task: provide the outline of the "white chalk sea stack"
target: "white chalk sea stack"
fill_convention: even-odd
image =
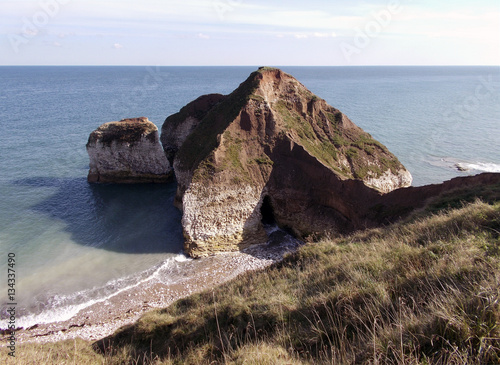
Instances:
[[[86,147],[90,159],[88,181],[92,183],[161,183],[170,180],[173,174],[172,168],[159,141],[159,135],[157,126],[145,117],[140,117],[105,123],[90,134]]]

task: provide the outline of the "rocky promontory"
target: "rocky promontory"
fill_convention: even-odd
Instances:
[[[210,95],[201,97],[166,119],[162,129],[162,143],[172,160],[178,184],[176,203],[183,212],[182,222],[186,241],[185,250],[192,256],[202,256],[221,251],[236,250],[265,239],[264,223],[275,222],[302,237],[329,230],[346,231],[364,226],[368,223],[359,214],[367,200],[372,201],[382,194],[411,184],[411,175],[389,150],[357,126],[342,113],[312,93],[294,78],[278,69],[261,67],[228,96]]]
[[[186,253],[193,257],[207,256],[219,252],[240,250],[252,244],[267,242],[269,228],[276,225],[300,238],[342,234],[393,222],[406,216],[432,198],[462,188],[500,183],[500,174],[484,174],[473,177],[458,178],[441,184],[411,188],[412,176],[386,147],[356,125],[344,114],[310,91],[292,76],[274,68],[261,68],[254,72],[229,95],[211,94],[201,96],[167,118],[162,126],[161,147],[157,127],[145,118],[136,118],[103,124],[90,135],[87,148],[90,158],[89,182],[135,183],[148,182],[168,182],[174,171],[177,182],[176,206],[183,211],[182,223]]]
[[[168,181],[172,175],[172,170],[159,141],[158,128],[145,117],[140,117],[105,123],[90,134],[86,147],[90,160],[90,168],[88,176],[88,182],[113,183],[155,183]]]

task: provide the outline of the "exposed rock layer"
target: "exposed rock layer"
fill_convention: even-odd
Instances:
[[[411,176],[401,163],[381,144],[354,124],[343,114],[313,94],[291,76],[277,69],[262,68],[255,72],[232,93],[226,96],[210,95],[199,98],[166,120],[162,128],[162,140],[165,149],[171,153],[178,184],[176,202],[183,211],[183,226],[186,242],[185,249],[191,256],[202,256],[216,252],[239,249],[265,237],[262,221],[262,202],[267,199],[267,209],[279,225],[290,227],[299,237],[332,229],[346,231],[369,224],[359,213],[367,199],[375,199],[380,195],[411,184]]]
[[[159,142],[158,128],[145,117],[141,117],[106,123],[91,133],[86,147],[90,158],[90,168],[88,176],[88,182],[115,183],[135,183],[164,182],[169,180],[172,174],[172,169]]]

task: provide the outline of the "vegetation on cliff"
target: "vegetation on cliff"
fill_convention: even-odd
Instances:
[[[217,104],[207,113],[194,131],[187,138],[183,147],[179,151],[178,158],[182,167],[189,170],[195,168],[201,161],[205,160],[218,145],[217,136],[224,132],[230,123],[237,117],[241,110],[246,104],[255,90],[258,86],[258,81],[255,76],[257,71],[249,76],[234,92],[229,95],[221,102]]]
[[[98,142],[99,142],[107,146],[111,146],[112,142],[127,143],[133,144],[139,142],[145,135],[151,142],[155,142],[156,135],[153,133],[157,131],[157,127],[145,117],[125,119],[117,122],[110,122],[102,124],[100,127],[91,133],[88,140],[87,147]]]
[[[285,123],[286,130],[295,132],[298,138],[297,140],[309,153],[317,158],[327,166],[338,173],[344,178],[364,179],[369,176],[379,177],[387,170],[396,175],[404,167],[395,156],[390,153],[384,145],[372,138],[372,136],[359,128],[353,126],[347,131],[342,125],[343,118],[347,118],[341,112],[329,106],[323,101],[324,111],[305,117],[295,109],[293,103],[285,100],[281,100],[276,103],[275,108]],[[306,95],[308,105],[319,100],[314,94]]]
[[[404,221],[389,226],[307,244],[282,262],[263,271],[245,274],[219,288],[184,299],[167,308],[150,312],[133,325],[123,328],[111,337],[93,344],[80,341],[70,341],[53,345],[21,345],[17,364],[41,363],[78,364],[104,363],[109,364],[351,364],[397,363],[426,364],[483,364],[500,362],[500,184],[484,188],[480,187],[447,193]]]

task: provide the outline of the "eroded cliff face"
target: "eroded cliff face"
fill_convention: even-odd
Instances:
[[[181,109],[180,112],[170,116],[166,119],[162,127],[161,140],[164,150],[171,164],[175,155],[186,139],[201,121],[212,107],[223,100],[225,96],[218,94],[210,94],[201,96]]]
[[[255,242],[262,242],[265,238],[262,220],[263,215],[270,215],[279,225],[291,228],[300,236],[329,231],[346,231],[366,226],[370,223],[359,213],[368,199],[375,199],[382,194],[411,184],[411,175],[388,149],[358,127],[343,114],[313,94],[291,76],[277,69],[262,68],[255,72],[232,93],[226,96],[206,96],[198,99],[167,119],[162,128],[162,141],[166,150],[170,152],[178,184],[176,203],[183,211],[182,221],[186,243],[184,248],[192,256],[202,256],[221,251],[240,249]]]
[[[172,177],[172,168],[166,157],[159,140],[158,128],[145,117],[141,117],[106,123],[91,133],[86,147],[90,160],[90,168],[88,176],[88,182],[113,183],[135,183],[166,182]]]

